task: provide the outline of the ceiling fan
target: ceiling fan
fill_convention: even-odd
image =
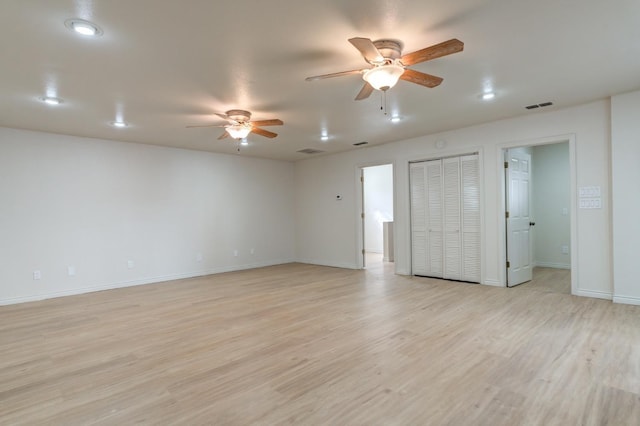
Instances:
[[[356,37],[348,40],[362,55],[371,68],[359,69],[308,77],[305,81],[312,81],[322,79],[355,74],[361,74],[365,83],[354,100],[360,100],[368,98],[374,90],[386,91],[395,85],[399,79],[407,81],[431,88],[438,86],[443,80],[442,78],[407,68],[409,66],[462,51],[464,47],[464,43],[456,39],[452,39],[402,56],[402,45],[399,41],[385,39],[373,41],[367,38]]]
[[[283,125],[283,121],[276,119],[250,121],[251,115],[249,111],[233,109],[224,113],[214,113],[228,122],[228,124],[212,125],[196,125],[186,126],[187,128],[202,127],[220,127],[225,129],[224,133],[218,138],[218,140],[230,137],[237,140],[246,138],[250,132],[269,138],[274,138],[278,135],[273,132],[260,128],[260,126],[266,126]]]

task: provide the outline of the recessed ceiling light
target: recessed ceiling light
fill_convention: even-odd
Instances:
[[[397,123],[401,121],[401,118],[398,116],[395,116],[391,117],[390,121],[394,123]]]
[[[482,99],[485,100],[490,100],[495,98],[495,93],[493,92],[487,92],[483,94],[482,95]]]
[[[69,29],[79,34],[86,36],[99,36],[103,34],[103,31],[95,24],[91,22],[85,20],[79,19],[69,19],[65,22],[65,26]]]
[[[110,123],[112,126],[120,128],[123,128],[128,126],[128,123],[127,123],[123,121],[114,121]]]
[[[45,96],[38,98],[42,101],[50,105],[58,105],[64,102],[63,101],[61,98],[60,98],[49,96]]]

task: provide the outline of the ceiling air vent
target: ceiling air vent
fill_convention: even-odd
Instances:
[[[363,142],[354,143],[353,146],[360,146],[368,144],[368,142],[366,141],[361,141]]]
[[[311,154],[316,154],[324,152],[325,151],[309,148],[305,149],[304,149],[297,151],[298,153]]]
[[[553,103],[551,102],[543,102],[545,103],[535,104],[529,105],[525,107],[525,108],[529,110],[534,109],[541,107],[545,107],[553,105]]]

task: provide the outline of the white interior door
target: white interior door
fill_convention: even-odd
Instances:
[[[429,276],[438,277],[443,277],[443,190],[442,161],[436,160],[434,161],[429,161],[425,163],[426,171],[427,209],[427,272]]]
[[[410,197],[411,233],[412,255],[412,273],[415,275],[425,275],[428,273],[427,262],[427,216],[426,169],[423,163],[415,163],[410,165]]]
[[[506,185],[507,217],[506,221],[507,249],[507,286],[511,287],[532,280],[531,256],[530,213],[530,200],[531,156],[522,150],[511,149],[506,152]]]
[[[362,243],[361,255],[362,257],[362,264],[363,268],[366,268],[366,256],[365,252],[366,242],[366,237],[365,214],[366,208],[365,201],[366,203],[364,180],[364,170],[362,167],[360,170],[361,200],[362,210],[360,215],[361,221]]]
[[[444,278],[458,280],[462,278],[461,270],[462,256],[461,225],[461,204],[460,181],[460,161],[458,157],[443,159],[444,221]]]
[[[480,188],[479,165],[479,158],[477,154],[474,155],[462,156],[460,159],[461,181],[462,197],[462,218],[461,222],[462,236],[462,280],[472,282],[479,282],[481,277],[480,229]]]
[[[473,282],[480,282],[480,199],[478,154],[459,157],[453,157],[410,164],[412,263],[412,274]]]

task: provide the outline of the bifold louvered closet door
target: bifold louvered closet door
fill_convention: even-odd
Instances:
[[[412,261],[413,274],[457,280],[480,282],[480,216],[479,171],[478,154],[469,155],[415,163],[410,164]]]

